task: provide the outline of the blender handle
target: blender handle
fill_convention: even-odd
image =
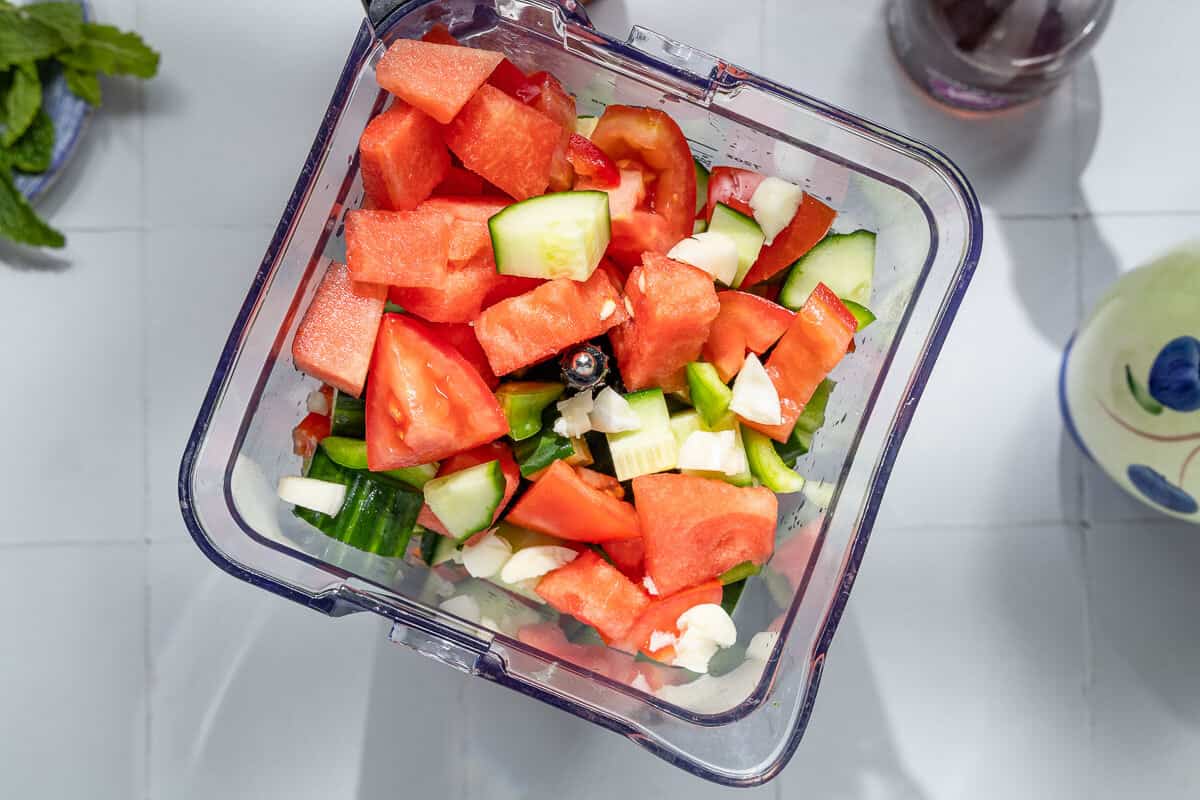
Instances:
[[[372,30],[378,31],[380,25],[402,6],[416,5],[410,0],[360,0],[368,22]],[[583,0],[541,0],[558,8],[566,20],[590,28],[594,28],[584,8]]]

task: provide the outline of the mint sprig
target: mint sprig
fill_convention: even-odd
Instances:
[[[147,79],[157,74],[160,56],[136,34],[108,25],[85,22],[80,4],[55,0],[18,6],[7,0],[0,0],[0,237],[31,246],[63,247],[65,237],[40,219],[15,186],[14,172],[39,174],[49,169],[52,161],[55,133],[52,121],[42,107],[42,79],[61,69],[69,91],[95,107],[101,104],[102,96],[99,76],[130,76]]]

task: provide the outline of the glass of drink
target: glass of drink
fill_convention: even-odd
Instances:
[[[889,39],[902,66],[920,87],[940,102],[962,111],[991,112],[1026,103],[1051,91],[1095,43],[1111,15],[1114,0],[891,0],[888,10]]]

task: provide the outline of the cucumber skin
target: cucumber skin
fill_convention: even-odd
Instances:
[[[561,397],[566,387],[559,383],[545,382],[520,382],[503,385],[494,393],[510,425],[509,437],[515,442],[523,441],[537,434],[542,428],[542,419],[544,410]]]
[[[752,473],[765,486],[778,494],[794,493],[803,490],[805,482],[804,478],[792,470],[781,457],[768,437],[754,429],[743,426],[742,434],[747,458]]]
[[[587,280],[598,266],[611,241],[611,211],[608,204],[608,192],[596,190],[585,190],[551,193],[532,197],[512,204],[491,217],[488,221],[488,228],[496,263],[496,272],[502,274],[545,279],[549,280],[564,277],[579,281]],[[565,272],[561,274],[542,274],[546,270],[511,270],[509,263],[509,247],[505,247],[503,239],[508,238],[503,230],[506,216],[527,213],[531,205],[539,203],[543,204],[568,197],[576,199],[585,194],[596,195],[598,199],[603,199],[604,217],[603,227],[607,233],[602,246],[598,248],[599,256],[583,276]]]
[[[696,207],[695,211],[697,215],[706,207],[707,201],[707,191],[710,174],[709,170],[697,160],[693,159],[696,179]]]
[[[704,362],[689,362],[685,367],[688,386],[693,405],[700,414],[706,425],[711,427],[725,417],[732,399],[732,390],[720,379],[714,365]]]
[[[339,483],[347,487],[346,499],[337,516],[333,517],[312,510],[296,507],[293,512],[299,518],[311,524],[323,533],[352,547],[385,557],[400,558],[404,556],[423,503],[422,494],[387,476],[345,468],[334,462],[324,450],[318,449],[309,468],[308,477]]]
[[[360,439],[365,438],[365,402],[335,389],[334,398],[331,405],[331,435],[349,438]]]
[[[807,300],[809,292],[803,292],[805,264],[809,260],[823,257],[829,248],[837,248],[841,245],[869,237],[873,251],[876,234],[865,230],[857,230],[847,234],[829,234],[789,267],[779,293],[778,303],[794,311],[802,307]],[[853,296],[841,297],[842,293],[836,291],[838,287],[830,285],[827,281],[829,288],[839,294],[843,302],[847,299],[859,303]],[[875,259],[872,254],[872,271]],[[868,295],[871,289],[868,282]],[[866,325],[860,324],[859,330]],[[868,279],[873,279],[873,273]]]
[[[462,544],[473,536],[489,527],[502,500],[506,482],[498,459],[432,480],[425,488],[424,499],[448,530],[456,534],[455,539],[458,544]],[[494,494],[494,499],[479,505],[477,510],[479,523],[467,523],[468,530],[456,531],[447,520],[449,513],[438,514],[436,506],[440,504],[435,498],[444,488],[448,491],[453,491],[454,484],[469,480],[475,480],[477,475],[489,484]]]

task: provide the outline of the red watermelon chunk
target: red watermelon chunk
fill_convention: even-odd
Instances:
[[[504,375],[552,356],[569,346],[592,338],[625,321],[629,317],[622,298],[606,272],[599,269],[584,283],[565,278],[549,281],[524,294],[501,301],[483,311],[475,323],[475,331],[495,374]]]
[[[760,355],[768,349],[785,333],[793,318],[792,312],[762,297],[738,291],[723,291],[716,294],[720,305],[720,312],[714,322],[702,352],[703,359],[713,364],[722,380],[727,383],[740,371],[748,350]]]
[[[494,291],[501,276],[497,275],[490,248],[467,262],[449,264],[444,285],[439,288],[393,287],[389,291],[390,300],[413,314],[431,322],[452,323],[468,323],[477,317],[484,306],[485,299]]]
[[[622,639],[650,602],[644,591],[593,551],[586,550],[570,563],[545,575],[537,584],[535,591],[554,608],[594,627],[605,637],[611,640]]]
[[[482,196],[446,196],[431,198],[422,205],[423,209],[438,210],[451,219],[480,222],[486,223],[491,217],[512,203],[509,200]]]
[[[766,487],[737,487],[723,481],[673,473],[639,476],[633,480],[635,503],[641,523],[645,548],[645,568],[660,593],[665,596],[716,578],[729,569],[746,561],[761,564],[769,558],[774,546],[777,516],[777,496]]]
[[[680,390],[686,383],[683,370],[687,362],[697,360],[720,308],[711,276],[695,267],[652,253],[646,253],[642,265],[633,270],[625,286],[626,295],[632,306],[632,318],[610,334],[621,375],[627,388],[634,391],[649,387],[660,387],[667,391]]]
[[[379,85],[411,105],[417,107],[442,124],[449,123],[468,102],[504,57],[498,52],[423,41],[400,39],[391,45],[376,67],[376,75]]]
[[[355,280],[394,286],[417,287],[442,287],[446,284],[450,237],[449,227],[443,214],[422,210],[400,212],[353,210],[346,214],[345,233],[348,266]]]
[[[360,140],[360,165],[367,204],[372,208],[401,211],[411,210],[428,197],[435,187],[445,179],[450,166],[449,153],[442,138],[440,126],[425,113],[402,102],[397,102],[369,122]]]
[[[573,133],[576,120],[576,106],[574,98],[564,89],[559,81],[547,72],[539,72],[529,77],[528,99],[523,98],[528,105],[544,114],[560,126],[559,140],[552,157],[549,186],[550,191],[565,191],[571,189],[574,181],[574,171],[568,157],[570,139]]]
[[[383,312],[386,290],[384,286],[354,282],[346,266],[336,262],[330,264],[297,330],[292,346],[293,360],[298,369],[356,397],[362,393],[377,332]]]
[[[544,193],[549,183],[553,157],[563,130],[553,119],[513,98],[491,85],[483,85],[444,130],[445,141],[466,167],[520,201]]]
[[[442,181],[433,190],[434,197],[459,196],[474,196],[483,194],[484,184],[482,178],[460,166],[451,165]],[[441,141],[439,131],[439,142]]]
[[[723,597],[723,588],[719,580],[714,579],[664,597],[652,597],[651,601],[621,642],[614,642],[614,646],[632,652],[640,652],[665,663],[671,663],[675,657],[674,646],[667,646],[655,651],[650,649],[650,641],[654,632],[658,631],[678,636],[680,632],[676,623],[681,615],[695,606],[705,604],[721,604]]]
[[[634,581],[640,583],[644,576],[644,546],[642,538],[604,542],[601,546],[612,562],[621,572]]]
[[[845,355],[857,330],[857,321],[837,296],[823,284],[818,284],[802,308],[798,311],[764,366],[779,394],[783,421],[780,425],[768,425],[742,420],[746,424],[782,443],[788,440],[796,421],[819,384]]]
[[[764,247],[755,263],[744,278],[742,285],[747,287],[769,279],[792,264],[820,241],[828,232],[836,216],[836,211],[805,192],[800,206],[792,220],[784,230],[777,234],[772,244]]]

